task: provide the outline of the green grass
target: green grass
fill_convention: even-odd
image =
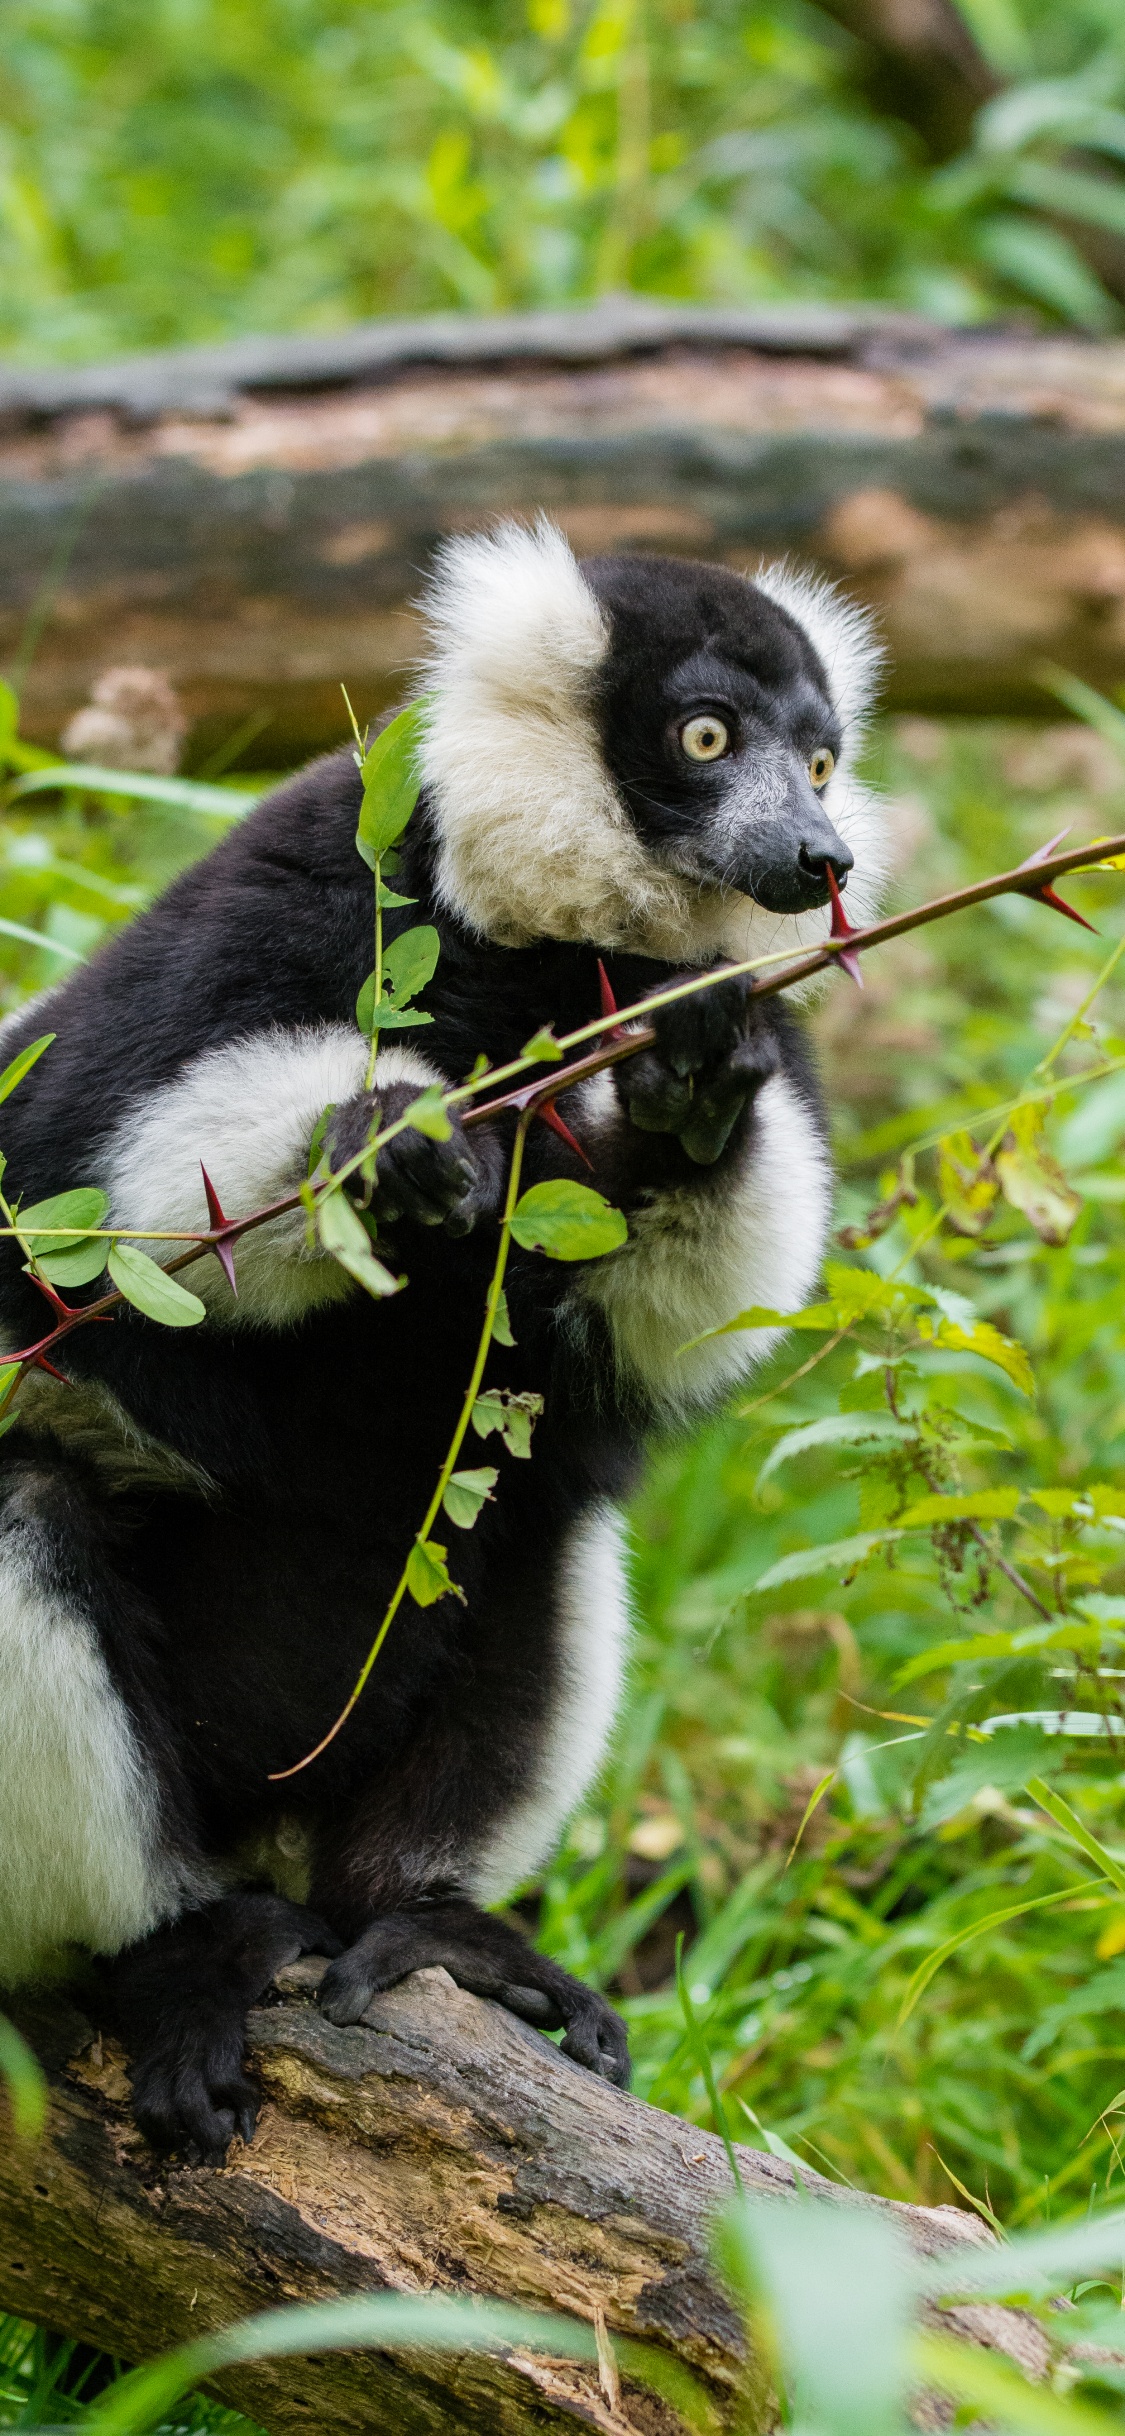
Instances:
[[[810,1445],[760,1473],[783,1433],[818,1417],[885,1411],[883,1365],[847,1342],[798,1381],[788,1376],[823,1340],[802,1334],[713,1422],[654,1448],[632,1516],[638,1654],[611,1771],[524,1913],[552,1953],[613,1991],[629,2018],[640,2092],[702,2124],[710,2104],[673,1984],[676,1935],[685,1931],[685,1974],[735,2136],[776,2143],[857,2188],[933,2203],[971,2194],[1011,2226],[1052,2220],[1123,2195],[1115,2107],[1125,2082],[1125,1896],[1079,1890],[1098,1872],[1026,1790],[1046,1774],[1111,1850],[1125,1843],[1125,1759],[1120,1740],[1046,1736],[1035,1726],[974,1740],[981,1718],[1048,1710],[1116,1713],[1125,1626],[1125,1513],[1057,1520],[1026,1503],[997,1538],[1049,1606],[1061,1582],[1063,1641],[1036,1647],[1037,1615],[956,1528],[890,1544],[884,1559],[758,1593],[753,1586],[786,1553],[876,1529],[923,1489],[900,1445]],[[1065,1055],[1050,1137],[1085,1198],[1067,1245],[1050,1249],[1002,1198],[981,1241],[943,1230],[916,1254],[911,1247],[936,1204],[933,1160],[918,1159],[919,1201],[851,1265],[951,1291],[1030,1350],[1037,1380],[1032,1401],[978,1354],[887,1338],[904,1399],[966,1488],[1117,1487],[1125,1449],[1125,1083],[1067,1091],[1066,1074],[1125,1052],[1125,991],[1113,978]],[[1015,1095],[1125,931],[1125,874],[1071,884],[1099,938],[1024,900],[1000,902],[878,953],[862,996],[841,976],[812,1018],[826,1066],[841,1163],[840,1216],[854,1224],[880,1195],[905,1144]],[[1012,862],[1071,820],[1078,838],[1125,827],[1125,782],[1111,750],[1082,732],[905,722],[878,738],[872,768],[891,795],[903,901]],[[73,874],[147,892],[202,846],[204,824],[75,796],[54,813],[39,798],[0,829],[0,915],[84,946],[129,911]],[[6,2323],[0,2425],[53,2424],[77,2414],[103,2369]],[[984,1931],[954,1952],[900,2024],[910,1978],[955,1932],[1046,1895],[1060,1900]],[[6,941],[9,1002],[55,973],[51,952]],[[227,2429],[240,2423],[203,2405],[176,2425]],[[833,1778],[790,1854],[810,1796],[830,1771]],[[978,1645],[955,1661],[928,1658],[951,1640]]]

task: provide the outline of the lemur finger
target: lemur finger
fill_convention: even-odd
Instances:
[[[453,1140],[440,1144],[410,1130],[397,1137],[378,1157],[374,1206],[377,1216],[388,1221],[400,1217],[425,1225],[440,1225],[471,1197],[475,1182],[475,1169],[469,1155]]]
[[[657,1036],[657,1056],[679,1076],[697,1075],[719,1061],[746,1026],[748,992],[745,977],[734,981],[723,982],[657,1011],[654,1020]],[[680,977],[698,979],[698,974]]]
[[[716,1074],[698,1088],[688,1122],[679,1135],[687,1155],[698,1165],[711,1165],[720,1157],[745,1106],[779,1068],[779,1053],[772,1035],[764,1033],[739,1042]]]
[[[627,2089],[631,2079],[631,2062],[625,2025],[605,2000],[584,1992],[590,2000],[588,2004],[575,2010],[562,2043],[562,2052],[616,2086]]]
[[[656,1050],[645,1050],[629,1060],[619,1071],[619,1087],[625,1100],[631,1122],[641,1130],[659,1133],[678,1133],[690,1115],[693,1093],[691,1078],[676,1075]]]

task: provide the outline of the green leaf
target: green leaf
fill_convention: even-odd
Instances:
[[[493,1328],[493,1337],[496,1342],[507,1347],[514,1347],[516,1343],[511,1327],[509,1310],[506,1292],[502,1288],[498,1298],[496,1315]]]
[[[337,1103],[332,1103],[325,1107],[317,1121],[310,1139],[306,1177],[310,1179],[314,1176],[323,1159],[328,1128]]]
[[[106,1269],[109,1244],[105,1236],[94,1235],[72,1242],[67,1249],[47,1256],[36,1256],[40,1273],[54,1286],[76,1288],[92,1282],[101,1276]]]
[[[499,1432],[510,1453],[518,1459],[530,1459],[532,1429],[543,1408],[543,1396],[530,1391],[490,1390],[476,1399],[471,1416],[473,1429],[484,1439],[493,1432]]]
[[[925,1958],[913,1974],[904,1995],[896,2024],[900,2029],[909,2017],[925,1989],[947,1959],[975,1937],[1036,1911],[1051,1908],[1104,1888],[1106,1881],[1104,1877],[1072,1883],[1048,1895],[1031,1898],[978,1918],[951,1936]]]
[[[599,1258],[619,1248],[627,1239],[627,1223],[622,1213],[589,1187],[562,1178],[533,1186],[521,1196],[510,1222],[513,1238],[525,1248],[542,1250],[551,1258],[570,1261]]]
[[[262,799],[258,792],[214,786],[195,781],[120,771],[96,765],[55,763],[21,777],[12,788],[12,798],[73,787],[83,793],[114,796],[151,803],[167,810],[217,816],[229,821],[243,817]]]
[[[526,1042],[520,1053],[520,1057],[543,1062],[560,1062],[563,1056],[563,1052],[550,1025],[544,1025]]]
[[[17,1210],[17,1223],[21,1232],[26,1234],[31,1249],[37,1258],[58,1252],[69,1252],[76,1241],[74,1230],[98,1228],[103,1223],[109,1204],[107,1195],[96,1187],[76,1187]]]
[[[363,792],[356,843],[362,858],[371,868],[404,832],[417,800],[420,780],[417,767],[424,706],[419,702],[409,706],[383,729],[361,761]]]
[[[460,1529],[472,1529],[485,1502],[490,1500],[498,1478],[498,1471],[493,1467],[482,1467],[478,1469],[454,1472],[443,1495],[443,1506],[451,1521]]]
[[[356,1002],[356,1019],[360,1032],[367,1038],[378,1032],[398,1030],[431,1024],[434,1019],[430,1014],[417,1010],[394,1008],[386,998],[375,1004],[375,977],[373,972],[364,983]]]
[[[787,1431],[773,1446],[758,1475],[757,1484],[759,1488],[782,1463],[807,1450],[827,1445],[862,1445],[881,1441],[902,1443],[910,1440],[914,1434],[907,1424],[897,1421],[888,1413],[858,1411],[829,1415]]]
[[[47,2084],[37,2060],[26,2042],[8,2019],[0,2014],[0,2073],[7,2085],[14,2131],[17,2138],[34,2140],[43,2132],[47,2118]]]
[[[410,1552],[406,1568],[407,1590],[418,1606],[425,1607],[452,1593],[464,1602],[464,1593],[449,1575],[446,1563],[447,1551],[445,1547],[428,1540],[416,1540]]]
[[[964,1324],[943,1317],[936,1319],[927,1314],[920,1314],[917,1321],[918,1332],[924,1341],[952,1349],[970,1351],[1002,1369],[1021,1393],[1032,1399],[1035,1394],[1035,1378],[1026,1350],[1016,1340],[1006,1337],[988,1322],[980,1321]]]
[[[597,2336],[589,2325],[561,2316],[459,2296],[379,2293],[300,2305],[267,2312],[181,2346],[155,2362],[117,2379],[84,2415],[90,2436],[139,2436],[169,2416],[178,2400],[199,2382],[230,2366],[266,2359],[303,2358],[364,2347],[455,2353],[541,2351],[552,2357],[598,2364]],[[718,2427],[718,2416],[703,2389],[686,2369],[655,2346],[614,2336],[612,2346],[624,2371],[667,2397],[689,2426],[705,2435]]]
[[[436,969],[440,954],[440,936],[432,925],[417,925],[400,934],[385,947],[383,962],[384,979],[398,1006],[403,1006],[426,986]]]
[[[1079,1847],[1090,1858],[1094,1859],[1118,1890],[1125,1893],[1125,1871],[1066,1801],[1045,1784],[1041,1777],[1033,1776],[1028,1780],[1027,1788],[1033,1798]]]
[[[436,1084],[430,1086],[401,1113],[409,1126],[436,1141],[446,1141],[452,1137],[452,1124],[443,1102],[442,1085]]]
[[[401,894],[389,888],[381,878],[377,884],[376,898],[379,910],[387,910],[403,908],[418,903],[417,898]]]
[[[1010,1519],[1019,1507],[1021,1492],[1016,1488],[1001,1488],[961,1494],[930,1494],[916,1501],[897,1518],[899,1527],[906,1529],[923,1526],[934,1526],[968,1520],[993,1521]]]
[[[161,1268],[158,1263],[134,1245],[117,1240],[110,1249],[107,1266],[114,1283],[130,1303],[156,1322],[173,1327],[184,1327],[198,1324],[206,1318],[206,1308],[202,1301]]]
[[[397,1292],[405,1281],[394,1277],[377,1257],[369,1235],[358,1212],[342,1191],[320,1193],[316,1202],[317,1233],[322,1246],[373,1299],[382,1299]]]
[[[812,1548],[794,1551],[778,1560],[753,1585],[756,1592],[772,1589],[790,1581],[810,1577],[826,1572],[848,1573],[889,1542],[898,1538],[899,1532],[889,1525],[883,1531],[863,1533]]]
[[[18,1054],[0,1074],[0,1105],[7,1099],[57,1036],[53,1033],[41,1036]]]

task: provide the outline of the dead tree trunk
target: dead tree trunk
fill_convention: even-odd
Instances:
[[[66,2000],[25,2007],[21,2023],[51,2071],[53,2108],[45,2141],[0,2152],[0,2305],[135,2359],[276,2304],[380,2290],[470,2293],[568,2313],[665,2347],[696,2374],[714,2403],[717,2429],[773,2427],[767,2382],[708,2263],[709,2220],[731,2186],[719,2140],[598,2082],[502,2011],[456,1989],[443,1971],[425,1971],[370,2006],[363,2027],[335,2029],[307,1999],[324,1965],[306,1962],[283,1974],[279,1999],[252,2015],[251,2056],[265,2099],[256,2138],[221,2170],[157,2161],[130,2122],[124,2062]],[[218,2382],[225,2397],[277,2432],[314,2428],[319,2436],[378,2430],[394,2436],[521,2436],[585,2426],[616,2436],[680,2436],[677,2412],[633,2382],[611,2401],[594,2371],[526,2354],[499,2359],[355,2353],[243,2369]],[[1041,2372],[1048,2348],[1033,2321],[991,2306],[955,2312],[965,2329]],[[895,2215],[921,2252],[989,2237],[970,2214],[867,2199],[863,2204]],[[767,2155],[739,2151],[746,2187],[785,2200],[794,2194],[793,2172]],[[853,2198],[810,2172],[818,2195]]]
[[[50,742],[108,664],[140,661],[169,671],[194,721],[194,766],[247,718],[265,722],[249,749],[255,767],[280,766],[343,735],[340,680],[367,716],[400,693],[418,649],[418,581],[441,535],[546,508],[579,548],[693,553],[751,572],[762,555],[790,551],[840,577],[881,612],[890,648],[890,701],[930,711],[1049,710],[1036,670],[1049,657],[1107,688],[1125,681],[1125,343],[994,330],[961,335],[878,309],[797,308],[717,311],[650,304],[638,298],[569,313],[372,325],[329,339],[249,341],[88,369],[0,375],[0,663],[31,664],[22,685],[29,732]]]

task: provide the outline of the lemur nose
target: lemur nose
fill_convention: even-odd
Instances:
[[[800,869],[822,886],[826,885],[826,874],[830,868],[839,887],[845,886],[848,872],[854,867],[854,856],[843,840],[837,837],[831,848],[826,849],[822,844],[810,845],[806,840],[800,844],[797,858]]]

